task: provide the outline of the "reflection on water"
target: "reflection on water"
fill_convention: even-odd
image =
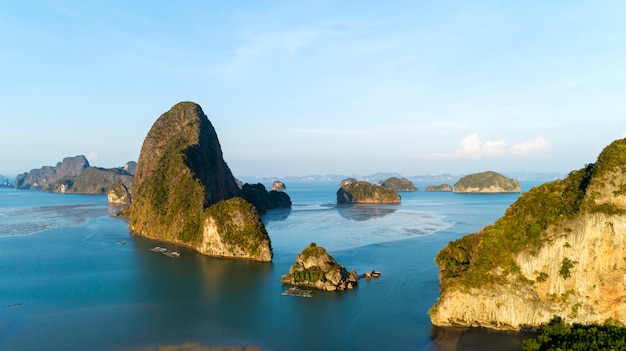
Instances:
[[[431,343],[423,350],[454,351],[472,351],[495,350],[521,350],[524,340],[528,338],[535,337],[536,333],[526,332],[519,332],[497,331],[484,328],[443,327],[432,327],[431,332]]]
[[[291,213],[292,209],[290,208],[283,208],[281,209],[276,209],[268,210],[262,217],[262,219],[265,224],[269,222],[276,221],[283,221],[287,219]]]
[[[4,236],[29,235],[47,230],[52,228],[65,227],[77,227],[84,223],[87,218],[93,218],[107,214],[107,209],[106,205],[98,204],[77,204],[75,205],[47,206],[37,207],[0,207],[0,233],[0,237]]]
[[[343,204],[336,207],[338,213],[344,218],[356,221],[366,221],[375,218],[379,218],[393,213],[397,211],[397,209],[391,208],[386,208],[380,207],[376,205],[356,204]]]

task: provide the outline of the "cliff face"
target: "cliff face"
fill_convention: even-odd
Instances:
[[[264,261],[271,260],[271,248],[268,235],[258,217],[257,210],[244,200],[219,203],[240,195],[240,190],[231,172],[223,158],[221,148],[215,130],[199,106],[191,102],[181,102],[159,117],[150,130],[143,144],[134,179],[131,207],[122,213],[130,218],[130,229],[133,233],[192,246],[202,253],[219,256],[248,258]],[[236,236],[238,240],[229,240]]]
[[[124,205],[131,203],[131,196],[129,191],[127,187],[120,183],[113,183],[109,188],[107,192],[107,198],[109,204]]]
[[[506,177],[498,173],[490,171],[467,175],[463,177],[453,185],[453,191],[459,193],[508,193],[512,192],[516,193],[520,193],[520,183],[514,179]]]
[[[610,144],[600,155],[597,162],[572,173],[564,180],[542,185],[521,196],[495,224],[479,232],[450,243],[438,255],[436,261],[440,268],[441,296],[430,312],[433,324],[440,326],[462,325],[467,326],[481,326],[502,329],[518,329],[523,326],[538,326],[549,321],[556,314],[568,322],[587,323],[602,323],[610,318],[626,323],[626,212],[626,138]]]
[[[358,181],[355,179],[349,178],[343,180],[340,187],[337,192],[337,203],[365,203],[369,204],[376,203],[401,203],[401,198],[395,191],[363,181]]]

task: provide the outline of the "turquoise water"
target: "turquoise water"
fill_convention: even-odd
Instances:
[[[402,193],[402,204],[395,206],[336,206],[335,195],[338,183],[302,183],[286,184],[294,205],[291,211],[273,211],[264,217],[274,251],[274,262],[263,263],[205,257],[185,248],[130,235],[126,222],[110,216],[118,209],[107,205],[105,196],[56,194],[0,188],[0,350],[112,350],[189,342],[203,342],[209,344],[253,344],[268,350],[452,350],[491,348],[509,349],[519,343],[520,335],[473,330],[432,328],[427,312],[438,296],[437,268],[433,260],[437,252],[449,241],[475,231],[499,218],[519,194]],[[343,265],[360,273],[374,269],[383,272],[380,278],[360,281],[357,290],[345,292],[314,292],[313,299],[282,296],[281,274],[287,273],[297,254],[311,241],[323,246]],[[181,252],[181,258],[171,258],[148,250],[157,244]],[[523,183],[524,190],[540,183]]]

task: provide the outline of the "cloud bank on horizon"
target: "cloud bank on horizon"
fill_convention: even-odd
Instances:
[[[179,101],[199,102],[217,131],[227,163],[236,175],[275,176],[318,174],[369,174],[381,171],[406,175],[495,171],[569,172],[593,161],[604,146],[626,134],[626,8],[623,1],[513,2],[476,2],[353,1],[295,2],[281,1],[237,3],[207,1],[97,2],[67,0],[51,2],[5,2],[0,17],[0,123],[0,174],[12,175],[58,162],[64,157],[85,154],[93,166],[115,167],[137,158],[146,134],[156,119]]]

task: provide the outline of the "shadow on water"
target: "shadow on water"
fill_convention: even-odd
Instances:
[[[450,327],[432,327],[431,332],[431,342],[423,351],[481,351],[486,350],[499,351],[522,350],[524,340],[536,336],[536,333],[528,332],[497,331],[483,328]]]
[[[262,217],[262,221],[266,224],[270,222],[276,222],[283,221],[287,219],[291,213],[292,209],[290,208],[282,208],[280,209],[276,209],[268,210],[265,214],[260,217]]]
[[[343,217],[350,220],[357,221],[365,221],[386,216],[393,213],[398,210],[394,208],[387,208],[379,207],[379,205],[353,204],[339,204],[336,208],[338,213]]]
[[[208,340],[239,340],[245,336],[255,335],[254,330],[257,319],[255,316],[263,315],[264,300],[268,294],[266,284],[273,269],[273,264],[248,260],[225,259],[206,256],[199,254],[192,249],[141,237],[133,237],[137,248],[135,255],[137,266],[142,271],[136,282],[145,307],[141,319],[146,330],[160,330],[163,343],[201,335]],[[174,258],[148,250],[155,246],[161,246],[180,253],[180,257]],[[154,336],[144,335],[137,338],[145,340],[150,339],[154,340]],[[171,324],[176,324],[175,330],[171,329]]]

